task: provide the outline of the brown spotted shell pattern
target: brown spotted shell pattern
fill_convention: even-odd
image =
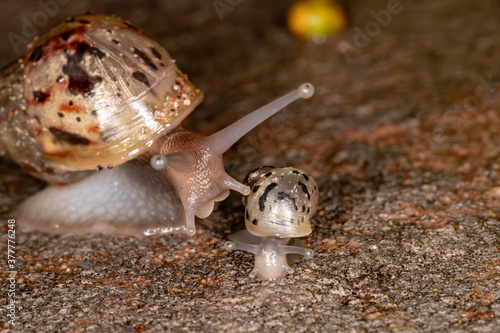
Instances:
[[[247,230],[253,235],[261,237],[277,237],[282,238],[306,236],[311,233],[310,219],[316,211],[319,197],[317,185],[313,178],[301,170],[293,167],[275,168],[268,166],[264,166],[250,172],[243,183],[251,187],[251,193],[243,199],[245,210],[245,222]]]
[[[203,93],[194,87],[177,67],[167,52],[158,42],[130,23],[113,16],[87,15],[71,19],[55,28],[44,36],[33,42],[25,56],[5,69],[0,80],[0,150],[33,175],[52,183],[66,183],[81,177],[85,170],[93,170],[120,165],[144,153],[162,136],[176,127],[203,99]]]

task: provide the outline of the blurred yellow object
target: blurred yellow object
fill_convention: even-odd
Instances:
[[[333,0],[302,0],[294,3],[289,10],[287,20],[289,30],[294,34],[302,38],[309,39],[321,44],[328,36],[339,32],[346,28],[347,22],[346,14],[342,7]]]

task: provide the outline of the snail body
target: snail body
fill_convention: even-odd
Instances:
[[[313,92],[312,85],[306,84],[271,103],[253,112],[226,128],[208,137],[178,129],[179,123],[203,100],[203,93],[193,86],[158,42],[130,23],[112,16],[86,15],[68,20],[34,42],[25,56],[4,69],[0,84],[0,148],[4,155],[17,163],[30,174],[52,184],[14,208],[13,214],[20,222],[21,228],[60,232],[106,232],[128,234],[149,234],[180,231],[193,235],[195,215],[203,219],[211,213],[215,201],[223,200],[232,189],[246,195],[250,189],[225,173],[221,155],[251,129],[296,99],[310,97]]]
[[[245,205],[245,224],[247,229],[236,233],[230,236],[231,242],[226,242],[225,247],[228,251],[241,250],[253,253],[255,257],[255,266],[249,276],[252,278],[256,276],[265,280],[274,280],[293,273],[293,269],[289,265],[292,255],[302,255],[307,259],[312,258],[314,251],[299,246],[301,242],[294,238],[305,236],[311,233],[310,219],[316,211],[319,197],[317,185],[312,177],[299,169],[289,167],[285,168],[276,168],[264,166],[249,173],[243,184],[250,186],[250,194],[242,199]]]

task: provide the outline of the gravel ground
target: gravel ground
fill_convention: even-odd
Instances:
[[[173,235],[142,238],[102,235],[54,235],[38,232],[17,235],[16,326],[9,325],[5,305],[1,305],[0,329],[15,332],[139,332],[146,331],[199,332],[500,332],[500,74],[497,63],[500,52],[500,4],[496,1],[400,1],[401,11],[354,52],[344,53],[338,47],[355,46],[357,31],[374,19],[369,12],[383,10],[394,1],[348,0],[350,28],[320,45],[302,42],[288,35],[283,14],[291,1],[243,1],[220,20],[210,1],[145,1],[141,2],[100,0],[61,5],[39,33],[67,18],[90,9],[127,18],[159,39],[207,98],[185,122],[185,127],[208,135],[257,107],[308,80],[318,89],[313,99],[296,103],[242,140],[224,157],[228,171],[240,181],[254,167],[267,164],[302,168],[315,177],[320,189],[320,207],[313,221],[313,233],[303,241],[316,252],[313,260],[294,263],[295,273],[273,283],[247,278],[253,266],[252,254],[225,251],[223,245],[229,234],[243,227],[241,198],[234,194],[218,206],[214,214],[199,223],[197,236]],[[22,34],[23,22],[42,10],[37,1],[2,2],[0,60],[2,65],[20,55],[8,39],[9,32]],[[11,206],[44,186],[4,161],[0,167],[0,211],[6,220]],[[2,225],[2,291],[7,299],[6,224]]]

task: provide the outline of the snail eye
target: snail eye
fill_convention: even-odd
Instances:
[[[156,170],[162,170],[166,168],[167,164],[167,160],[166,156],[157,154],[152,157],[151,156],[150,163],[151,167]]]

